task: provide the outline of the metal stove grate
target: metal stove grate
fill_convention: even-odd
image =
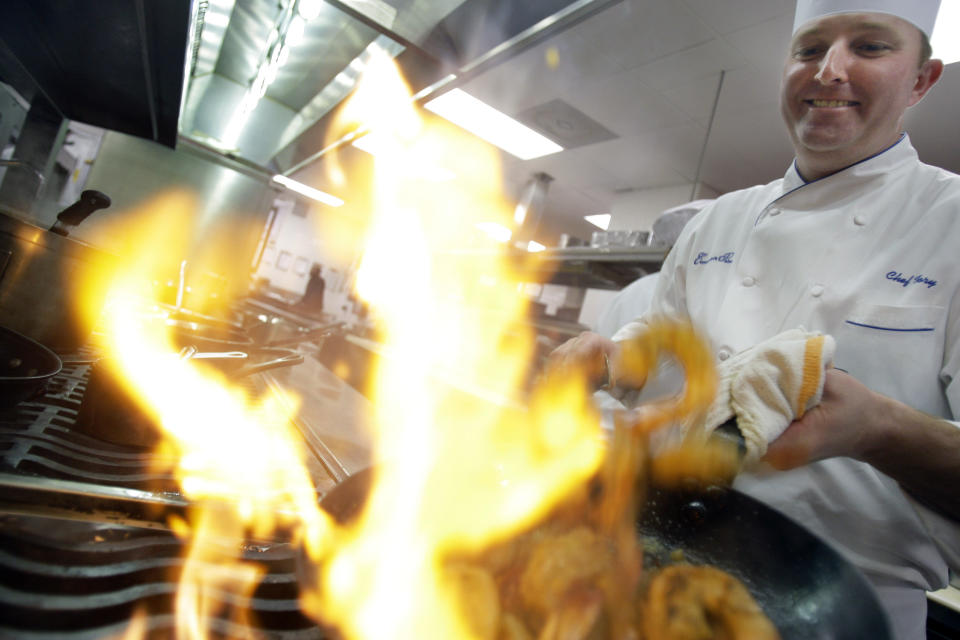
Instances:
[[[146,638],[165,638],[175,636],[174,598],[187,546],[163,525],[168,513],[187,507],[172,476],[156,470],[157,456],[147,449],[106,443],[73,430],[89,379],[91,364],[97,355],[87,350],[63,358],[68,363],[41,395],[0,414],[0,636],[33,640],[79,640],[122,636],[136,610],[143,612]],[[323,634],[299,609],[294,550],[287,542],[232,541],[227,555],[235,558],[238,545],[243,559],[259,563],[266,570],[250,601],[225,591],[215,595],[224,610],[216,615],[210,638],[320,638]],[[234,616],[243,607],[243,617]]]
[[[165,492],[178,492],[176,483],[170,474],[151,470],[166,467],[148,449],[120,446],[90,437],[73,430],[86,388],[90,370],[90,364],[68,364],[48,385],[43,395],[0,413],[0,469],[6,472],[118,487],[133,487]],[[89,362],[95,355],[89,352],[82,352],[64,360]]]
[[[174,601],[178,578],[183,569],[185,547],[172,533],[119,525],[74,522],[36,517],[0,516],[0,637],[34,640],[75,640],[123,636],[135,614],[140,612],[147,638],[162,638],[174,636]],[[255,545],[247,543],[241,548],[241,558],[257,563],[267,571],[250,599],[224,589],[214,594],[214,599],[222,608],[209,629],[211,637],[276,638],[293,640],[324,637],[321,631],[299,611],[294,548],[284,543]],[[241,614],[235,621],[232,614]]]

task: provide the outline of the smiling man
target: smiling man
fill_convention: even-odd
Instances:
[[[923,33],[901,17],[885,13],[841,13],[804,21],[808,14],[798,15],[799,27],[792,40],[781,88],[781,110],[796,152],[799,172],[807,180],[817,179],[879,152],[894,144],[901,135],[904,110],[918,102],[939,78],[943,70],[942,61],[930,59],[929,43]]]
[[[823,369],[811,404],[789,406],[779,429],[763,423],[767,438],[753,441],[754,452],[780,471],[762,466],[739,476],[734,486],[784,512],[829,541],[872,580],[899,640],[925,639],[926,591],[946,587],[949,568],[960,569],[960,426],[960,282],[960,176],[921,163],[903,128],[904,111],[921,100],[943,73],[942,61],[930,59],[929,41],[939,0],[799,0],[781,83],[781,110],[796,156],[782,180],[723,195],[689,222],[664,264],[650,313],[617,333],[611,342],[588,332],[560,347],[550,358],[554,366],[586,362],[595,372],[616,361],[617,343],[642,334],[646,318],[662,315],[690,320],[713,344],[722,381],[734,377],[747,357],[775,353],[749,380],[758,395],[783,392],[806,365],[776,349],[782,336],[794,336],[798,328],[816,337],[835,367]],[[746,416],[734,406],[742,425]]]

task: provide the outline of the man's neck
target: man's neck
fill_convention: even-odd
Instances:
[[[898,133],[892,140],[871,150],[867,153],[850,153],[846,154],[834,152],[825,152],[819,153],[808,150],[798,151],[796,158],[796,166],[800,175],[807,183],[830,175],[881,153],[893,146],[902,139],[903,133]]]

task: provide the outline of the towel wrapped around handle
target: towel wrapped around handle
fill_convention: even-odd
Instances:
[[[774,336],[735,355],[718,365],[719,382],[717,396],[706,413],[702,426],[708,434],[734,418],[744,438],[746,449],[745,462],[757,461],[766,453],[768,443],[780,436],[792,422],[820,403],[822,396],[826,370],[831,368],[836,348],[835,340],[829,335],[796,328]]]

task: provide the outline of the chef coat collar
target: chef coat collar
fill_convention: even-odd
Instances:
[[[846,167],[832,174],[810,181],[805,180],[799,172],[796,159],[792,162],[783,179],[783,195],[802,187],[843,175],[847,178],[861,179],[883,174],[891,170],[893,166],[901,162],[918,158],[917,153],[910,141],[909,136],[902,132],[897,141],[890,146],[875,154]]]

